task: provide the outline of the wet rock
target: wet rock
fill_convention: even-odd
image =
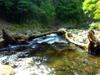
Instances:
[[[24,33],[28,36],[32,36],[33,34],[31,30],[29,30]]]
[[[88,34],[89,44],[88,49],[88,53],[89,53],[93,55],[100,56],[100,42],[95,36],[95,32],[92,30],[90,30]]]
[[[52,75],[50,73],[54,71],[50,69],[46,64],[42,63],[44,60],[41,62],[40,58],[41,60],[41,57],[32,57],[30,58],[24,58],[15,63],[17,66],[15,69],[15,75],[20,75],[24,74],[31,75],[42,75],[40,74],[45,75]]]
[[[91,63],[86,59],[84,59],[83,64],[87,65],[87,64]]]
[[[20,58],[24,58],[30,56],[30,51],[29,53],[30,49],[29,51],[19,52],[17,53],[17,57]]]
[[[6,56],[8,55],[4,56],[1,56],[0,59],[0,63],[4,64],[8,64],[12,66],[14,70],[15,74],[16,75],[22,75],[23,74],[32,75],[36,74],[39,75],[43,74],[44,75],[51,75],[51,72],[52,74],[54,70],[49,68],[45,63],[47,61],[47,57],[43,56],[45,57],[34,56],[30,57],[25,56],[25,57],[19,55],[22,54],[21,52],[19,52],[17,53],[12,55]],[[23,54],[28,52],[26,51],[25,53],[24,51]],[[0,75],[2,75],[1,72]],[[4,75],[6,75],[5,73]],[[7,75],[9,75],[8,73]]]

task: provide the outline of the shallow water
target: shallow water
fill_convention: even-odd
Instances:
[[[54,72],[51,74],[49,75],[100,75],[100,57],[94,56],[93,56],[89,54],[85,51],[77,50],[70,50],[58,51],[48,48],[50,49],[43,49],[39,51],[34,54],[31,55],[32,56],[28,58],[32,58],[31,57],[33,58],[34,56],[39,57],[39,59],[35,59],[38,60],[40,61],[38,62],[43,62],[40,64],[44,65],[44,64],[50,68],[51,70],[53,67],[54,71],[53,69]],[[19,63],[16,61],[21,60],[23,62],[24,62],[23,59],[25,60],[28,61],[30,60],[27,60],[28,55],[30,55],[29,53],[26,57],[27,52],[26,54],[25,50],[23,53],[23,50],[21,54],[20,52],[19,52],[13,55],[10,55],[6,57],[10,57],[9,60],[9,62],[13,63],[11,62],[15,61],[15,63]],[[45,57],[46,59],[45,61],[41,59],[40,59],[41,57]],[[32,61],[29,62],[33,63],[33,66],[32,64],[31,68],[35,66],[34,62],[30,62]],[[2,57],[5,57],[3,56],[1,57],[0,57],[0,61],[2,61],[1,59],[6,59]],[[27,63],[26,65],[22,65],[22,68],[26,66],[27,65],[28,65]],[[24,59],[22,54],[26,55],[24,57]],[[18,69],[17,67],[16,69]],[[39,67],[38,69],[40,69]],[[8,59],[7,60],[8,62]],[[26,70],[27,72],[27,69]],[[42,72],[42,69],[41,70]]]
[[[87,52],[83,51],[83,52],[76,50],[67,50],[60,52],[55,51],[51,50],[46,50],[48,51],[42,52],[39,53],[38,51],[37,55],[47,56],[47,60],[48,59],[46,63],[50,68],[54,68],[55,72],[55,75],[100,75],[100,57],[93,56],[88,54]]]

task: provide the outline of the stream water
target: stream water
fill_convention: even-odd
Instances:
[[[12,51],[20,49],[24,49],[28,48],[35,49],[35,50],[43,44],[46,44],[52,46],[54,49],[59,50],[64,50],[69,43],[63,36],[63,34],[59,33],[52,33],[50,34],[49,34],[35,38],[27,41],[26,42],[25,44],[12,43],[8,43],[8,46],[3,48],[0,48],[0,51],[3,51],[14,50]]]
[[[93,56],[88,54],[88,52],[86,51],[76,50],[78,49],[72,50],[66,49],[66,48],[69,44],[64,37],[58,34],[53,33],[53,34],[48,35],[40,37],[37,38],[30,41],[26,41],[29,43],[25,45],[15,45],[9,44],[7,48],[0,49],[1,50],[16,50],[22,48],[20,47],[24,47],[28,49],[20,52],[16,52],[12,54],[8,55],[6,55],[6,53],[1,52],[0,55],[0,63],[10,62],[8,63],[15,65],[16,67],[14,68],[16,72],[16,75],[21,75],[24,73],[17,74],[20,72],[24,71],[26,72],[27,70],[27,75],[100,75],[100,57]],[[42,46],[41,48],[41,50],[36,49],[37,51],[34,55],[34,51],[33,54],[31,52],[31,57],[29,53],[28,54],[29,50],[28,48],[29,48],[33,49],[40,46],[45,43],[53,47],[51,48],[49,48],[49,46],[43,48]],[[39,58],[34,58],[34,57],[38,57]],[[44,59],[45,56],[45,61]],[[41,67],[42,64],[42,69]]]
[[[100,57],[93,56],[89,54],[85,51],[82,52],[78,50],[65,50],[60,52],[54,51],[49,49],[49,50],[44,51],[46,52],[41,52],[41,51],[37,53],[37,56],[47,56],[47,61],[45,62],[50,68],[54,68],[55,72],[55,75],[100,75]]]

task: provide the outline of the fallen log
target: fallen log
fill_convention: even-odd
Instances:
[[[30,36],[29,38],[17,37],[19,36],[15,37],[10,36],[4,29],[2,30],[3,34],[3,40],[4,38],[3,45],[4,43],[3,47],[5,48],[1,48],[0,51],[14,50],[23,49],[30,48],[35,49],[35,50],[41,46],[45,45],[45,44],[49,45],[53,48],[57,50],[61,51],[67,48],[69,48],[67,47],[71,45],[69,44],[74,44],[79,47],[82,48],[83,48],[83,46],[79,44],[72,41],[68,36],[68,32],[64,30],[56,31],[52,32],[44,33],[40,35],[38,35]]]
[[[70,39],[69,35],[71,35],[71,34],[69,34],[67,31],[65,32],[65,38],[72,44],[75,45],[74,47],[76,46],[76,47],[79,47],[80,49],[85,50],[87,49],[87,44],[83,44],[83,43],[75,42],[75,41],[73,41],[72,39]],[[73,47],[73,46],[72,47]],[[73,48],[72,48],[73,49]]]

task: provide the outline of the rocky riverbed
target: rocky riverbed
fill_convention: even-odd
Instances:
[[[45,75],[54,75],[54,69],[53,68],[49,68],[46,64],[45,61],[46,63],[47,59],[44,55],[43,57],[37,56],[33,56],[35,55],[31,56],[28,54],[31,54],[26,51],[22,52],[24,51],[20,52],[17,52],[13,54],[10,54],[10,55],[8,53],[4,53],[4,54],[3,56],[3,52],[2,55],[0,57],[0,63],[3,64],[12,66],[12,67],[14,70],[14,75],[24,75],[22,74],[27,75],[42,75],[40,74]],[[5,55],[6,54],[8,54],[9,55]],[[7,73],[6,75],[8,75]]]
[[[100,73],[100,57],[97,57],[90,55],[85,51],[80,51],[78,50],[77,52],[77,49],[73,50],[67,50],[60,52],[55,51],[50,49],[46,50],[40,51],[36,53],[30,53],[30,50],[26,50],[18,52],[13,51],[9,52],[4,52],[0,53],[0,64],[6,64],[10,65],[13,69],[14,71],[14,75],[23,75],[21,74],[26,75],[99,75]],[[69,32],[75,34],[73,35],[75,36],[71,37],[74,41],[87,44],[88,42],[87,36],[88,30],[68,30]],[[100,39],[100,31],[95,31],[98,38],[100,41],[99,37]],[[6,75],[8,75],[7,73]]]

